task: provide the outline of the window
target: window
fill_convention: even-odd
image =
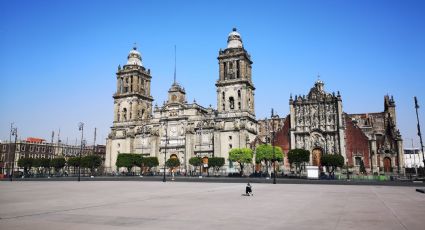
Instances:
[[[232,139],[232,136],[229,136],[229,141],[233,140]]]
[[[42,152],[45,153],[46,151],[46,147],[42,147]]]
[[[126,78],[124,90],[124,93],[127,93],[128,91],[128,87],[129,81],[128,83],[128,78]]]
[[[26,148],[25,147],[27,146],[23,145],[21,147],[21,151],[25,151]]]
[[[234,98],[232,97],[229,98],[230,109],[234,109]]]
[[[361,157],[355,157],[355,163],[356,165],[360,165],[362,160]]]
[[[233,145],[232,147],[232,144],[229,144],[229,150],[232,149]]]
[[[237,64],[236,69],[237,67],[237,74],[236,78],[240,78],[240,62],[238,59],[236,63]]]
[[[6,151],[6,145],[3,145],[2,149],[3,147],[3,151]]]
[[[227,78],[227,63],[225,62],[223,63],[224,67],[224,80],[228,79]]]
[[[34,146],[31,145],[30,148],[30,152],[33,152],[34,150]]]
[[[127,109],[125,108],[124,107],[122,112],[123,114],[123,121],[126,121],[127,119]]]

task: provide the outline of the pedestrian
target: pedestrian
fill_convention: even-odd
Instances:
[[[248,196],[253,195],[252,191],[252,187],[249,182],[246,186],[246,195]]]

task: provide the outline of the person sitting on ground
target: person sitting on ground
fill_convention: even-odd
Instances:
[[[246,195],[248,196],[253,195],[252,191],[252,187],[249,182],[246,187]]]

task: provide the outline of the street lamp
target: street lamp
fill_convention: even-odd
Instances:
[[[273,172],[274,170],[273,179],[273,184],[276,184],[276,163],[275,148],[274,144],[275,140],[275,136],[274,123],[274,111],[272,107],[271,114],[272,130],[272,143],[273,159]]]
[[[166,127],[165,132],[165,147],[164,154],[165,152],[164,157],[164,163],[163,178],[163,182],[166,182],[166,174],[165,176],[166,170],[166,161],[167,149],[167,145],[168,139],[167,141],[168,129],[168,123],[166,120],[165,122]]]
[[[78,172],[78,182],[80,182],[81,178],[80,180],[81,172],[81,157],[83,149],[83,136],[84,124],[85,123],[81,122],[78,124],[79,130],[80,132],[81,130],[81,143],[79,155]]]
[[[424,149],[422,138],[420,127],[420,125],[418,113],[419,106],[418,103],[416,96],[414,97],[416,113],[417,119],[417,123],[418,135],[420,139],[421,149],[423,158],[424,168],[425,166]]]
[[[10,178],[11,183],[13,180],[13,175],[15,160],[16,149],[17,137],[18,133],[17,135],[17,128],[15,127],[11,129],[11,135],[15,137],[14,145],[14,149],[12,159],[12,170]]]

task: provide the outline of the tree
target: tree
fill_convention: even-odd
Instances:
[[[81,167],[90,169],[91,174],[93,174],[94,170],[100,166],[102,165],[102,160],[100,156],[94,155],[86,155],[88,156],[84,156],[81,160]]]
[[[251,163],[252,163],[253,154],[251,149],[247,148],[234,148],[236,149],[232,149],[229,153],[229,160],[234,162],[238,162],[240,166],[240,175],[243,176],[243,170],[245,165]]]
[[[48,169],[50,174],[50,159],[48,158],[40,158],[38,162],[37,161],[37,165],[39,163],[40,166],[38,166],[43,168],[43,175],[46,171],[46,169]]]
[[[119,168],[123,167],[127,168],[127,172],[131,172],[131,169],[135,166],[141,167],[141,164],[142,160],[141,161],[142,156],[139,154],[124,153],[122,154],[118,154],[117,160],[116,162],[116,166]]]
[[[80,158],[78,157],[69,157],[67,161],[68,169],[69,171],[69,167],[73,167],[73,171],[74,173],[76,172],[76,168],[79,167],[80,163]]]
[[[221,157],[213,157],[208,159],[208,163],[209,167],[212,167],[214,172],[215,172],[219,173],[218,172],[220,169],[225,163],[225,158]]]
[[[170,168],[173,172],[174,170],[174,169],[180,166],[180,162],[178,158],[171,158],[166,161],[166,166]]]
[[[32,166],[34,162],[34,159],[33,158],[25,157],[24,158],[20,158],[17,163],[19,167],[24,168],[24,174],[27,175],[28,175],[28,168],[29,170]]]
[[[146,157],[142,158],[142,164],[144,167],[148,167],[148,172],[150,172],[152,167],[155,167],[159,165],[159,162],[157,157]]]
[[[61,157],[57,158],[55,158],[51,159],[51,165],[55,170],[56,174],[57,173],[65,166],[66,162],[65,158]]]
[[[292,168],[292,164],[295,164],[295,169],[298,174],[298,169],[300,168],[301,164],[309,161],[310,159],[310,153],[308,150],[300,149],[293,149],[289,151],[287,155],[288,155],[288,160]]]
[[[321,162],[322,166],[326,166],[329,174],[329,176],[333,175],[335,170],[338,168],[336,167],[343,167],[344,165],[344,158],[342,155],[338,154],[325,154],[321,156]]]
[[[276,161],[281,162],[283,161],[283,153],[281,148],[276,146],[273,147],[273,146],[269,144],[263,144],[259,146],[258,146],[256,150],[256,163],[259,163],[264,162],[266,166],[266,169],[267,173],[269,172],[268,167],[269,169],[270,162],[272,162],[274,158]],[[273,149],[274,147],[274,156],[273,153]]]
[[[199,168],[202,164],[202,159],[199,157],[193,157],[189,159],[189,164],[195,167],[195,168],[199,166]],[[201,173],[201,168],[200,171]]]

